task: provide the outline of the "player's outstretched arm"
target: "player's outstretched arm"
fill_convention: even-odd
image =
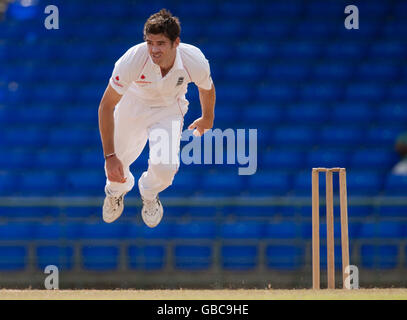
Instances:
[[[122,96],[115,91],[109,84],[105,91],[100,104],[98,112],[99,118],[99,127],[103,149],[106,160],[106,166],[107,176],[110,181],[124,183],[125,181],[122,163],[115,155],[114,140],[114,116],[113,116],[115,107],[120,100]]]
[[[198,87],[200,100],[202,111],[202,116],[194,121],[188,128],[190,130],[195,129],[193,133],[196,136],[202,136],[205,132],[213,127],[214,120],[215,114],[214,116],[214,111],[216,98],[216,94],[214,85],[212,83],[212,87],[209,91]]]

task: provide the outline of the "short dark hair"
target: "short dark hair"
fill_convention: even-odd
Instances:
[[[173,42],[180,36],[181,29],[179,19],[173,16],[169,11],[165,9],[161,9],[159,12],[152,15],[148,18],[144,26],[144,39],[147,34],[163,34]]]

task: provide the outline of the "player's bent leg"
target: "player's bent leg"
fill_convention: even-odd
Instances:
[[[113,222],[118,219],[121,215],[124,209],[124,197],[127,192],[117,196],[110,195],[107,187],[106,185],[105,190],[106,196],[104,201],[103,208],[103,219],[106,223],[110,223]]]
[[[108,179],[106,180],[105,191],[106,196],[104,201],[103,208],[103,220],[108,223],[114,222],[116,220],[122,215],[124,208],[124,196],[133,188],[134,184],[134,177],[131,173],[128,168],[124,170],[125,176],[127,178],[126,183],[122,183],[112,182]]]
[[[169,186],[171,185],[178,168],[178,165],[174,164],[151,164],[151,161],[148,170],[141,175],[138,184],[143,204],[141,213],[143,220],[147,226],[154,227],[158,225],[162,219],[163,215],[163,208],[160,200],[158,194]]]

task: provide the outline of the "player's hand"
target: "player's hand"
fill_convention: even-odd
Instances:
[[[106,161],[106,166],[107,176],[110,182],[126,183],[126,178],[124,177],[123,166],[121,162],[116,156],[111,156],[113,157],[109,157]]]
[[[212,119],[201,117],[197,119],[193,122],[193,123],[189,125],[188,129],[191,130],[195,129],[192,133],[196,136],[201,136],[207,131],[213,127],[213,117]]]

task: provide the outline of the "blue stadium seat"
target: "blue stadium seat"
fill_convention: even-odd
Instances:
[[[28,125],[34,123],[38,125],[42,125],[49,126],[50,124],[54,124],[60,121],[60,116],[59,109],[57,113],[55,109],[56,108],[49,105],[44,104],[40,103],[42,104],[20,107],[12,109],[13,115],[8,118],[16,117],[14,119],[18,120],[18,124],[26,124]]]
[[[308,148],[313,146],[314,144],[318,143],[318,136],[315,130],[307,126],[282,126],[277,128],[272,132],[272,136],[271,138],[274,144],[278,146],[284,146]]]
[[[44,169],[56,170],[61,169],[69,170],[73,168],[77,165],[78,161],[76,156],[74,152],[66,150],[45,149],[37,153],[34,161],[37,168]]]
[[[208,218],[213,218],[217,216],[219,209],[218,207],[211,205],[196,205],[188,207],[183,207],[182,214],[185,214],[191,217]]]
[[[226,61],[233,56],[231,52],[228,50],[224,50],[224,48],[223,47],[216,44],[213,44],[209,43],[204,47],[203,46],[202,51],[207,59],[214,62],[217,60]],[[212,65],[211,68],[213,69]]]
[[[312,78],[318,81],[342,81],[350,79],[354,71],[351,65],[346,63],[340,62],[334,63],[336,62],[331,62],[327,63],[320,63],[316,65],[313,71]]]
[[[240,61],[235,63],[228,63],[225,67],[223,73],[227,78],[231,79],[235,77],[251,82],[252,81],[257,81],[265,74],[264,67],[254,62],[243,63]]]
[[[275,52],[275,48],[269,43],[264,41],[264,39],[260,39],[254,43],[250,41],[242,43],[237,47],[237,52],[240,59],[245,59],[249,56],[253,58],[256,61],[270,59]],[[262,30],[261,36],[264,36],[264,32],[268,32],[266,30]],[[227,52],[230,50],[221,50]]]
[[[0,240],[14,240],[18,241],[22,240],[26,241],[29,240],[33,240],[35,237],[35,224],[31,223],[15,222],[4,223],[0,224]]]
[[[35,87],[33,94],[34,94],[32,98],[37,99],[37,101],[46,102],[57,102],[64,101],[65,99],[69,100],[73,95],[73,93],[71,87],[65,84],[64,85],[46,84],[46,85]]]
[[[389,89],[389,100],[394,102],[395,103],[399,104],[400,103],[405,103],[405,100],[407,96],[407,95],[404,89],[406,85],[405,81],[404,83],[400,83],[396,84]],[[403,118],[405,118],[405,110],[402,110],[401,109]]]
[[[314,18],[324,16],[330,16],[336,14],[340,11],[343,11],[343,7],[341,2],[327,2],[319,0],[314,0],[312,1],[307,3],[307,5],[302,8],[304,13],[308,17],[312,17]]]
[[[225,16],[231,15],[235,16],[239,19],[249,18],[254,17],[256,16],[257,8],[257,4],[255,3],[251,3],[244,1],[225,1],[219,3],[219,14]]]
[[[195,221],[197,222],[193,222],[177,223],[174,227],[174,237],[180,239],[213,239],[217,237],[217,226],[215,222],[199,221]]]
[[[327,44],[324,49],[324,54],[327,59],[343,61],[347,59],[354,61],[358,61],[358,59],[364,56],[367,49],[367,45],[362,42],[347,42],[340,41],[336,42],[332,42]]]
[[[223,239],[262,239],[264,232],[264,226],[265,226],[263,222],[255,221],[241,221],[237,222],[226,222],[220,226],[220,234]]]
[[[101,217],[102,213],[102,207],[100,206],[83,206],[85,207],[77,206],[69,206],[67,207],[62,209],[64,214],[66,218],[70,219],[73,218],[73,219],[78,218],[88,218]]]
[[[265,227],[265,237],[272,239],[299,239],[301,236],[301,229],[299,224],[292,222],[269,222]]]
[[[406,48],[398,41],[393,41],[389,39],[381,39],[371,44],[369,55],[373,58],[381,58],[396,59],[401,58],[405,56],[407,52]]]
[[[407,120],[407,105],[404,103],[396,103],[392,102],[394,103],[389,103],[381,105],[378,110],[378,115],[381,124],[387,124],[391,125],[393,123],[398,124],[402,124],[406,122]]]
[[[277,83],[278,84],[270,83],[265,83],[258,87],[257,91],[255,95],[257,97],[258,101],[262,101],[266,103],[272,102],[274,103],[291,102],[295,101],[297,94],[298,90],[292,85]]]
[[[93,127],[98,120],[98,115],[96,110],[93,105],[88,106],[86,105],[81,105],[80,107],[76,107],[64,108],[61,112],[63,119],[64,117],[64,122],[69,123],[75,123],[75,125],[79,125],[84,126]],[[89,132],[88,134],[93,134],[94,136],[95,132]],[[96,143],[96,138],[94,140]]]
[[[322,150],[310,151],[306,158],[306,163],[308,168],[323,167],[328,167],[326,168],[335,167],[342,167],[347,168],[349,154],[345,152],[337,150],[333,151],[334,150],[328,150],[320,149]]]
[[[383,99],[385,95],[385,88],[378,84],[355,83],[353,85],[348,87],[345,93],[347,99],[353,101],[360,102],[358,101],[367,102],[375,102],[379,101]]]
[[[217,92],[216,99],[221,103],[242,103],[249,102],[252,95],[252,89],[246,85],[226,84],[217,84],[216,88]]]
[[[306,79],[310,71],[308,66],[304,64],[299,63],[295,64],[287,62],[289,63],[271,65],[267,71],[267,78],[271,80],[281,81],[282,80],[294,81],[302,80]]]
[[[17,218],[17,219],[24,218],[28,219],[33,218],[55,218],[59,216],[60,211],[58,207],[42,206],[12,206],[8,207],[2,206],[4,207],[0,207],[0,217],[6,218],[10,220]]]
[[[128,251],[129,267],[132,269],[140,269],[150,271],[160,270],[160,269],[164,268],[166,261],[166,251],[164,246],[154,245],[150,245],[141,247],[137,246],[129,246]]]
[[[373,216],[376,212],[376,211],[375,207],[366,205],[362,205],[358,206],[354,205],[348,205],[348,216],[353,218],[354,217],[368,217]]]
[[[285,195],[290,191],[292,186],[291,181],[291,175],[286,173],[274,172],[260,171],[255,174],[248,177],[248,189],[250,194],[254,196],[281,196]]]
[[[360,127],[346,126],[341,127],[337,126],[328,126],[321,129],[321,143],[328,147],[354,147],[363,143],[364,139],[364,131]]]
[[[300,196],[308,195],[311,196],[312,186],[311,174],[311,170],[307,171],[309,172],[299,172],[298,174],[294,175],[294,183],[293,181],[294,191],[295,195]],[[324,188],[325,186],[325,178],[324,180],[320,174],[319,180],[319,184],[320,188]]]
[[[57,195],[59,190],[60,191],[64,184],[64,179],[63,181],[62,176],[52,171],[41,171],[27,172],[22,176],[21,181],[21,190],[22,194],[27,195]]]
[[[12,272],[24,270],[27,266],[28,258],[27,248],[23,246],[0,246],[0,270],[4,272],[8,271],[12,271]]]
[[[219,195],[231,195],[240,193],[244,186],[243,182],[244,176],[239,176],[237,171],[235,172],[227,172],[223,173],[219,172],[205,174],[202,179],[202,189],[205,190],[205,194],[209,196],[209,194],[214,196]]]
[[[216,118],[219,123],[235,123],[239,121],[240,119],[240,113],[236,112],[237,107],[237,103],[224,103],[222,107],[223,108],[218,108],[216,112]]]
[[[271,269],[282,270],[297,270],[303,267],[305,263],[305,259],[304,248],[299,246],[279,245],[271,245],[266,247],[266,263],[267,267]]]
[[[302,59],[311,58],[318,58],[321,52],[321,47],[318,43],[310,41],[304,41],[298,40],[300,41],[282,43],[279,47],[279,51],[280,55],[286,58]]]
[[[150,239],[172,239],[174,235],[174,225],[171,223],[162,221],[158,226],[154,228],[150,228],[143,223],[141,224],[133,224],[129,225],[127,232],[127,237],[131,239],[135,238]],[[165,220],[165,216],[163,219]]]
[[[348,194],[355,195],[366,195],[364,196],[372,195],[376,195],[382,190],[384,183],[383,176],[375,171],[369,171],[365,172],[347,172],[347,184]]]
[[[188,214],[188,208],[184,206],[165,206],[165,215],[166,217],[177,218],[183,217]]]
[[[269,218],[273,217],[281,212],[281,208],[273,206],[242,206],[238,205],[240,206],[226,207],[226,206],[222,208],[222,215],[226,217],[229,216],[234,216],[244,218],[256,218],[265,217]]]
[[[303,169],[304,164],[303,160],[304,156],[304,153],[299,151],[293,150],[280,150],[276,149],[278,150],[274,150],[263,152],[262,158],[258,162],[258,166],[266,169],[283,170],[298,170]]]
[[[106,181],[106,177],[102,167],[97,171],[93,170],[81,171],[68,171],[66,178],[66,194],[77,195],[94,195],[98,194],[100,195],[104,194],[104,188]]]
[[[0,154],[4,155],[7,154],[7,157],[0,157],[0,167],[4,170],[28,169],[33,167],[34,165],[32,160],[34,156],[34,152],[30,150],[17,148],[18,149],[12,149],[5,147],[0,147]]]
[[[335,26],[324,21],[315,21],[312,19],[303,19],[305,20],[298,21],[293,32],[295,36],[302,39],[317,40],[323,40],[333,36],[336,30]]]
[[[52,134],[49,138],[48,143],[50,147],[84,147],[93,146],[100,142],[100,136],[96,129],[91,129],[71,127],[69,128],[60,128],[54,129]]]
[[[331,115],[331,120],[335,123],[341,124],[358,125],[366,123],[367,124],[375,120],[377,115],[376,111],[377,109],[363,102],[355,102],[351,101],[349,102],[345,102],[335,103],[332,108]]]
[[[217,9],[215,3],[211,3],[209,0],[209,2],[203,3],[187,2],[183,3],[177,7],[177,13],[181,16],[187,17],[188,16],[192,16],[195,18],[205,18],[209,16],[214,16],[212,15],[216,14]],[[182,33],[183,34],[184,33],[184,29],[183,28]],[[198,28],[192,28],[195,29],[200,29]]]
[[[72,269],[74,264],[73,253],[73,248],[69,246],[40,246],[36,248],[36,253],[37,267],[43,271],[48,265],[53,265],[57,266],[60,271],[68,270]]]
[[[402,196],[407,194],[407,176],[397,175],[390,174],[386,179],[385,184],[385,194],[388,196]]]
[[[321,105],[317,103],[302,103],[300,104],[295,104],[287,106],[287,120],[291,123],[299,123],[309,125],[318,125],[322,122],[329,120],[329,111],[326,107]]]
[[[35,239],[40,240],[69,240],[69,238],[66,232],[66,229],[64,224],[59,222],[51,222],[49,223],[39,223],[35,224],[35,229],[34,231]]]
[[[297,1],[291,1],[287,2],[283,1],[276,1],[274,2],[267,2],[263,4],[263,14],[267,17],[279,17],[283,16],[287,18],[291,18],[292,19],[297,17],[301,14],[302,10],[301,2]]]
[[[84,239],[103,239],[118,240],[126,237],[127,233],[127,229],[128,223],[117,222],[110,224],[108,224],[102,221],[91,223],[83,223],[81,230],[81,237]]]
[[[82,249],[82,261],[84,269],[94,271],[112,271],[118,268],[118,264],[119,252],[119,248],[115,246],[84,246]]]
[[[363,268],[376,269],[391,269],[396,268],[399,262],[399,250],[398,246],[394,245],[362,245],[361,250],[361,260]]]
[[[367,131],[365,139],[365,144],[369,146],[373,146],[377,148],[381,147],[386,148],[393,145],[398,135],[405,131],[405,127],[390,125],[392,126],[386,125],[380,125],[380,126],[369,128]]]
[[[175,264],[175,268],[183,270],[204,270],[210,268],[212,261],[212,246],[197,246],[183,245],[179,245],[174,248]]]
[[[406,206],[396,205],[381,205],[380,207],[379,205],[378,212],[379,216],[384,217],[406,217],[407,215],[407,208]]]
[[[351,159],[350,163],[350,167],[353,169],[363,170],[364,169],[374,169],[383,171],[391,169],[396,163],[398,158],[394,151],[386,149],[385,150],[379,149],[368,149],[364,150],[359,150],[354,153]]]
[[[93,149],[89,149],[91,150],[86,150],[81,153],[81,155],[78,166],[80,166],[83,168],[103,168],[104,164],[104,160],[102,152],[99,150]]]
[[[205,36],[209,38],[217,41],[221,40],[238,38],[246,36],[246,32],[241,26],[237,20],[229,20],[219,24],[209,24],[201,27],[206,27],[205,32],[204,31]]]
[[[19,175],[7,172],[0,172],[0,194],[4,196],[9,195],[17,194],[19,190],[20,179]]]
[[[245,105],[241,111],[242,113],[242,118],[247,125],[247,126],[252,127],[259,124],[259,123],[274,124],[280,123],[284,117],[283,112],[284,108],[280,106],[274,104],[266,103],[258,103],[256,104],[251,104],[250,108],[245,107]],[[253,112],[253,110],[254,109],[257,111]]]
[[[10,128],[4,128],[1,133],[0,138],[0,142],[2,146],[9,147],[19,147],[17,146],[35,148],[37,149],[43,147],[46,143],[47,133],[45,129],[39,128],[26,127],[22,128],[18,127],[12,127]]]
[[[258,260],[258,247],[249,245],[245,246],[228,245],[224,245],[221,249],[221,253],[222,265],[223,269],[228,270],[248,270],[253,269],[257,266]]]
[[[403,225],[398,222],[388,221],[381,221],[375,223],[371,222],[362,224],[359,234],[361,238],[379,238],[383,240],[385,239],[394,238],[392,239],[402,238],[404,235]]]
[[[399,69],[396,65],[388,64],[384,64],[370,63],[369,62],[359,65],[359,69],[357,73],[358,77],[358,80],[362,80],[379,79],[383,81],[392,81],[397,77]]]

